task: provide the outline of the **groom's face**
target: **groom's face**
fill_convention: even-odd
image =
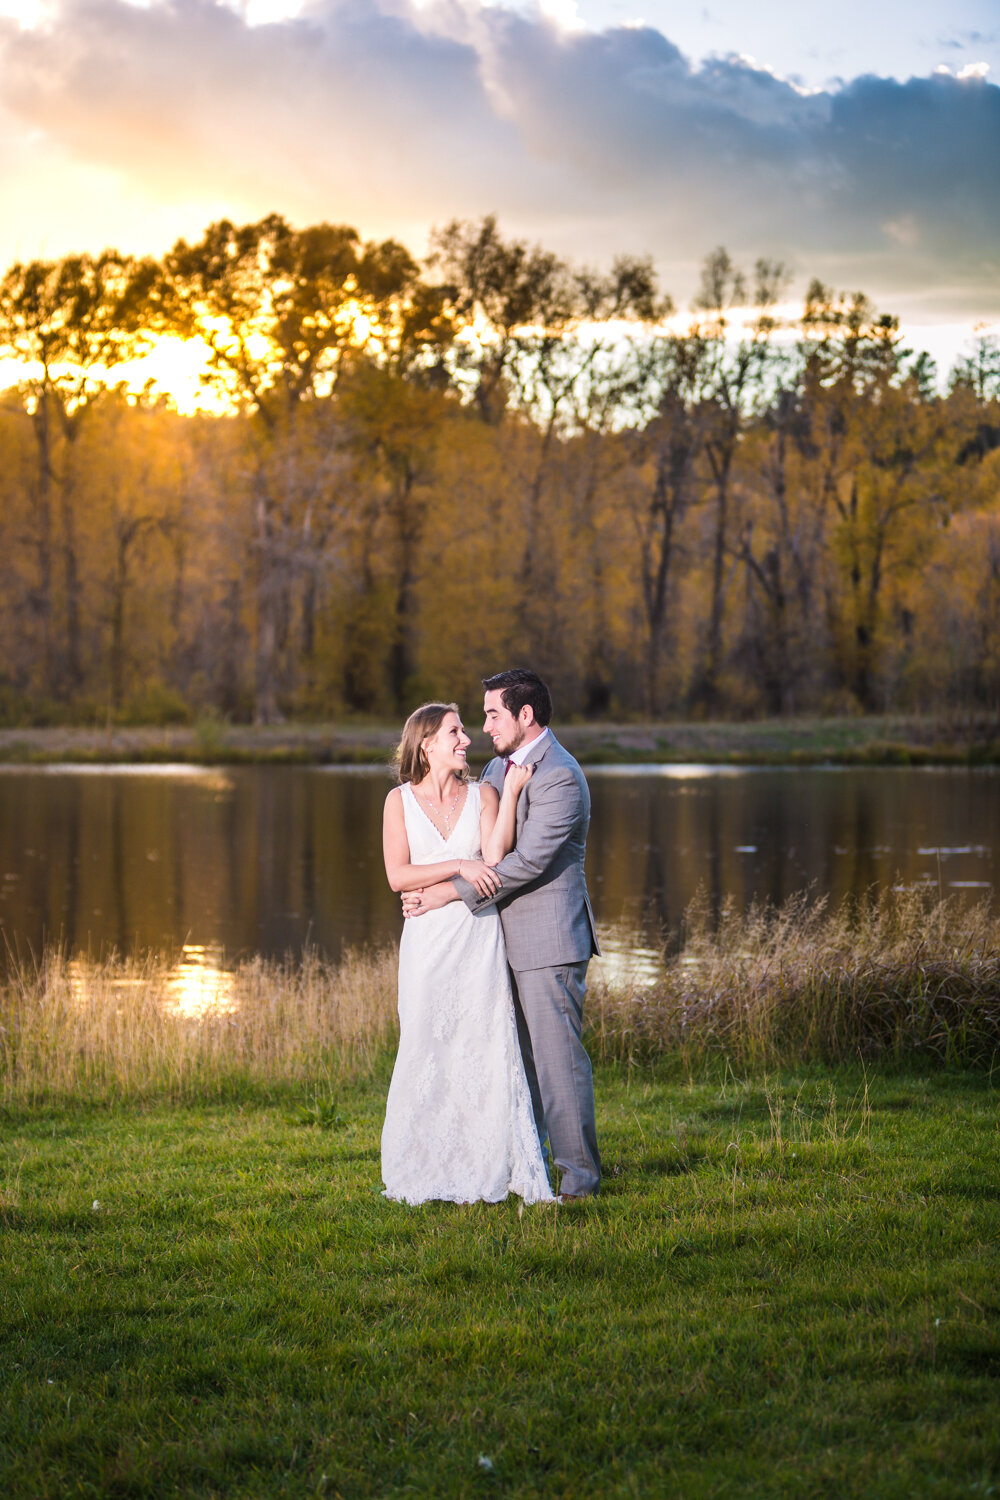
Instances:
[[[486,692],[484,700],[484,732],[492,739],[497,756],[508,756],[518,749],[524,742],[526,731],[528,726],[521,717],[513,715],[502,701],[502,688]]]

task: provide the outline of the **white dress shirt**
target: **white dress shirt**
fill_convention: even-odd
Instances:
[[[529,742],[521,745],[512,755],[507,758],[507,763],[521,765],[535,756],[549,732],[547,725],[541,733]]]

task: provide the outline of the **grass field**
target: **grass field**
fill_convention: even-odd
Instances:
[[[19,1497],[272,1496],[980,1496],[1000,1490],[1000,1143],[996,1092],[988,1076],[937,1071],[787,1070],[767,1076],[687,1079],[670,1070],[604,1065],[596,1078],[607,1183],[600,1199],[578,1209],[390,1205],[380,1197],[378,1145],[389,1055],[365,1077],[338,1088],[257,1090],[226,1102],[8,1109],[3,1122],[0,1219],[4,1399],[0,1408],[0,1494]]]
[[[651,984],[647,974],[594,982],[588,1005],[606,1183],[599,1199],[577,1207],[391,1205],[380,1197],[379,1133],[393,1050],[394,954],[351,954],[341,965],[244,963],[202,1007],[154,954],[91,966],[56,953],[0,977],[0,1497],[556,1496],[967,1497],[1000,1493],[1000,918],[918,892],[832,912],[793,901],[781,912],[688,913],[686,943]]]

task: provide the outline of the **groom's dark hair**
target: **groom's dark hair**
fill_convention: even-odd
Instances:
[[[501,690],[501,700],[505,708],[516,717],[525,705],[532,706],[535,722],[542,727],[548,726],[552,715],[552,702],[548,687],[538,675],[529,669],[513,668],[481,680],[486,691]]]

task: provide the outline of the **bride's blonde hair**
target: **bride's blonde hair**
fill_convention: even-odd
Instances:
[[[429,765],[421,743],[436,734],[448,713],[453,712],[460,715],[457,703],[432,702],[420,706],[411,713],[404,724],[401,738],[394,757],[397,770],[398,783],[421,781],[428,773]],[[459,779],[465,780],[468,772],[461,772]]]

